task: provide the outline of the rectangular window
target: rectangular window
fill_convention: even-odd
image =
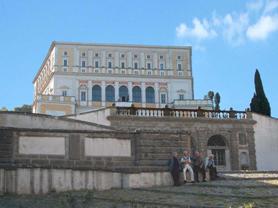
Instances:
[[[166,94],[161,94],[161,103],[164,104],[166,103]]]
[[[98,61],[95,61],[95,68],[98,68],[99,66],[99,65]]]
[[[85,91],[81,91],[81,101],[86,101],[86,92]]]
[[[136,61],[134,64],[134,69],[138,69],[138,63]]]
[[[162,64],[160,64],[160,70],[163,70],[164,69],[164,65]]]
[[[121,64],[121,68],[124,69],[125,67],[125,63],[123,61]]]
[[[184,100],[184,94],[179,94],[179,100]]]
[[[68,65],[67,61],[68,60],[64,59],[63,65],[66,66]]]
[[[147,69],[151,69],[151,64],[149,63],[147,63]]]
[[[108,68],[112,68],[112,62],[108,62]]]
[[[67,96],[67,91],[65,90],[62,91],[62,96]]]
[[[86,67],[86,62],[84,61],[82,61],[82,67]]]
[[[178,70],[181,71],[182,69],[182,65],[180,64],[178,64]]]

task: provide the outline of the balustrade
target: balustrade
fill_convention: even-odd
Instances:
[[[116,107],[116,115],[123,116],[128,116],[149,117],[164,117],[187,118],[199,118],[220,119],[247,119],[247,113],[244,111],[235,111],[232,109],[228,111],[220,111],[197,109],[172,109],[167,107],[165,108],[143,108],[131,106],[132,107]]]

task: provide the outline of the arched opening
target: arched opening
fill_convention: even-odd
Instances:
[[[128,92],[128,88],[125,86],[121,86],[119,89],[119,98],[121,102],[128,102],[129,100]]]
[[[98,85],[94,85],[92,88],[92,101],[101,101],[101,87]]]
[[[155,92],[153,87],[147,87],[146,90],[146,103],[155,103]]]
[[[207,144],[208,148],[210,151],[214,156],[215,164],[218,166],[225,166],[227,165],[226,158],[227,160],[226,151],[226,146],[225,139],[223,136],[219,135],[215,135],[211,137],[210,137]]]
[[[137,102],[140,103],[142,99],[141,96],[141,88],[137,86],[135,86],[134,88],[133,86],[132,93],[132,98],[133,102]]]
[[[106,96],[106,101],[109,102],[114,102],[115,100],[115,90],[113,86],[109,85],[108,85],[105,90]]]

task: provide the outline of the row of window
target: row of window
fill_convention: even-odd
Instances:
[[[108,85],[105,89],[105,100],[108,102],[115,102],[115,89],[112,85]],[[119,100],[116,100],[122,102],[127,102],[130,100],[129,97],[128,88],[125,86],[121,86],[119,89]],[[145,93],[146,103],[155,103],[155,91],[153,87],[148,87],[145,89]],[[132,88],[132,101],[135,102],[142,102],[142,91],[140,87],[136,86]],[[92,101],[101,101],[102,90],[100,86],[95,84],[92,88]],[[85,90],[81,90],[80,99],[82,101],[86,101],[87,99],[87,91]],[[161,93],[161,97],[160,101],[162,104],[166,104],[166,93]]]
[[[94,64],[94,66],[95,68],[99,68],[99,61],[95,61]],[[63,64],[63,66],[68,66],[68,62],[67,59],[64,59]],[[138,69],[139,67],[137,62],[135,62],[133,66],[134,69]],[[165,68],[163,63],[160,63],[159,68],[161,70],[163,70]],[[178,63],[177,66],[177,68],[178,70],[182,70],[182,64]],[[81,61],[81,67],[86,67],[86,61]],[[152,68],[151,63],[147,63],[146,66],[147,69],[151,69]],[[110,60],[107,65],[108,65],[108,68],[113,68],[112,63]],[[125,69],[125,62],[121,62],[121,68]]]
[[[113,57],[112,54],[113,53],[108,53],[108,56],[106,57],[111,58]],[[121,53],[120,57],[123,58],[125,58],[125,54],[123,53]],[[86,53],[84,52],[82,52],[82,57],[86,57]],[[146,55],[147,60],[148,59],[151,59],[151,55]],[[138,58],[138,55],[136,54],[135,53],[133,57],[136,59]],[[164,59],[164,57],[165,56],[161,55],[160,54],[159,59]],[[64,56],[68,56],[68,55],[67,51],[64,51]],[[99,57],[99,53],[95,53],[94,55],[95,57]],[[180,60],[181,58],[181,56],[177,56],[177,59]]]

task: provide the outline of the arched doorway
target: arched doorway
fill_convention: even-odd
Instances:
[[[134,88],[133,86],[132,93],[133,98],[132,96],[132,101],[137,103],[141,103],[141,99],[142,101],[141,96],[142,98],[141,93],[141,88],[137,86],[135,86]]]
[[[121,86],[119,89],[119,97],[121,102],[128,102],[129,100],[128,92],[128,88],[125,86]]]
[[[113,86],[112,85],[108,85],[105,90],[106,100],[106,102],[114,102],[115,100],[115,90]]]
[[[155,92],[153,87],[147,87],[146,90],[146,103],[155,103]]]
[[[221,135],[212,135],[214,136],[210,137],[207,144],[208,154],[213,154],[214,156],[215,163],[218,168],[219,169],[226,170],[230,170],[230,158],[229,151],[227,146],[225,137],[224,137]]]

